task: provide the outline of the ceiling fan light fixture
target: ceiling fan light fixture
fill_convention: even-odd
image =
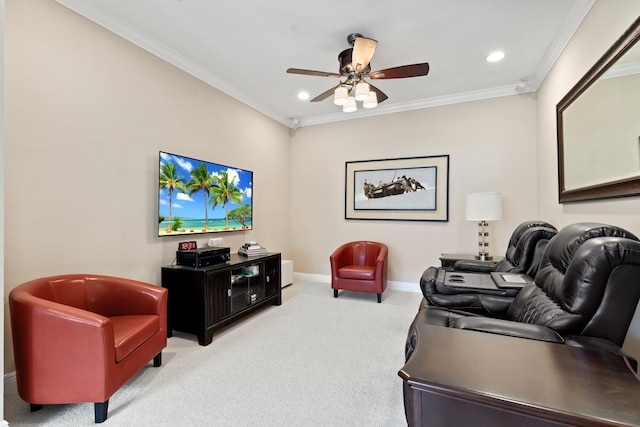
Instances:
[[[349,113],[351,112],[355,112],[357,109],[356,101],[355,97],[351,96],[349,96],[347,102],[343,107],[343,112]]]
[[[374,54],[378,41],[367,38],[358,33],[352,33],[346,39],[352,47],[344,50],[338,55],[339,67],[339,73],[295,68],[287,68],[286,73],[302,75],[339,78],[340,82],[335,86],[325,91],[309,101],[316,102],[322,101],[334,95],[333,100],[335,105],[342,106],[344,112],[352,112],[357,111],[356,101],[362,102],[362,108],[373,108],[389,98],[385,93],[365,81],[366,80],[397,79],[425,76],[429,73],[429,63],[425,62],[399,66],[371,72],[371,60]]]
[[[355,100],[358,101],[365,101],[369,98],[370,90],[370,85],[365,82],[359,82],[355,87]]]
[[[339,87],[334,90],[334,104],[337,105],[343,106],[347,104],[348,98],[348,91],[346,87],[342,86]]]
[[[378,105],[377,96],[376,92],[370,90],[369,94],[368,99],[363,102],[363,107],[366,109],[374,108]]]

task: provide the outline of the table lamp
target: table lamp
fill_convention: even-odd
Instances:
[[[479,238],[479,248],[478,255],[475,256],[476,259],[484,261],[493,260],[489,253],[488,248],[489,244],[488,240],[489,234],[486,229],[489,225],[487,221],[493,221],[502,219],[501,198],[500,193],[494,192],[485,192],[481,193],[471,193],[466,195],[466,207],[465,220],[478,221],[479,230],[478,234]]]

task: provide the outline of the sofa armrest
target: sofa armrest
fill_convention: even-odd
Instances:
[[[380,250],[376,258],[376,263],[378,264],[382,264],[387,261],[388,249],[386,246],[382,246],[381,245]]]
[[[507,320],[481,317],[465,317],[456,320],[451,326],[455,328],[471,330],[516,337],[543,341],[560,343],[564,342],[563,338],[554,330],[544,326],[511,321]]]
[[[386,287],[387,277],[387,262],[388,250],[386,246],[381,246],[381,247],[376,259],[376,269],[375,278],[381,278],[384,284],[384,287]]]
[[[511,296],[492,295],[488,294],[483,294],[479,296],[483,309],[488,313],[490,317],[496,317],[500,318],[506,317],[506,313],[513,302],[515,297]]]
[[[71,348],[102,347],[106,342],[113,346],[113,326],[108,318],[97,313],[39,298],[24,292],[12,292],[10,300],[10,307],[12,322],[21,327],[18,335],[28,336],[32,342],[30,346],[46,347],[43,340],[52,339],[56,342],[66,342]]]
[[[44,403],[39,389],[28,382],[28,378],[39,378],[42,383],[63,381],[71,389],[75,388],[82,389],[89,378],[106,384],[111,373],[110,366],[115,365],[114,327],[109,319],[98,314],[32,296],[25,292],[12,292],[9,303],[10,307],[16,371],[21,373],[17,380],[21,397],[30,402]]]
[[[350,242],[342,245],[333,252],[330,256],[330,263],[332,271],[332,275],[337,278],[339,268],[348,265],[352,264],[352,250]]]
[[[126,315],[158,315],[166,317],[167,295],[167,289],[155,285],[124,278],[105,276],[87,276],[85,280],[90,310],[107,317]]]
[[[459,260],[453,265],[453,270],[457,271],[474,272],[479,272],[486,273],[494,271],[497,262],[474,261],[472,260]]]

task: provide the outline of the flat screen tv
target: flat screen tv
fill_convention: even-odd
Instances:
[[[253,209],[252,192],[253,172],[241,169],[160,151],[159,160],[158,236],[169,236],[247,230],[251,230]]]

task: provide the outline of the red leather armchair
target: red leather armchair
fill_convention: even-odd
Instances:
[[[354,291],[377,293],[377,302],[381,303],[381,296],[387,286],[387,259],[388,249],[385,244],[371,241],[357,241],[344,244],[337,248],[330,257],[332,276],[332,288],[337,299],[339,289]]]
[[[95,423],[103,422],[107,418],[108,399],[153,358],[154,366],[161,366],[161,352],[167,343],[167,290],[161,287],[127,279],[107,276],[75,274],[41,278],[19,285],[10,292],[9,299],[17,385],[20,397],[31,404],[31,410],[37,410],[44,404],[95,402]]]

